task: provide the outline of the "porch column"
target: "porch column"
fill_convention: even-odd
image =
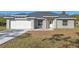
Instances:
[[[31,24],[32,27],[30,28],[34,29],[34,19],[31,20],[32,24],[31,22],[32,26]]]
[[[47,27],[47,19],[43,20],[43,29],[46,29]]]
[[[8,18],[6,21],[6,29],[10,29],[10,20]]]

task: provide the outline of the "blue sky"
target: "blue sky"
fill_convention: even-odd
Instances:
[[[28,14],[34,12],[32,11],[0,11],[0,14],[15,14],[24,13]],[[79,11],[66,11],[66,14],[79,14]],[[50,11],[52,12],[60,14],[62,11]]]

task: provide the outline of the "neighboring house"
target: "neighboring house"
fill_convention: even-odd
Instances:
[[[8,29],[50,29],[63,28],[74,28],[75,24],[75,18],[71,18],[70,16],[65,16],[58,14],[50,12],[44,11],[46,12],[43,11],[39,11],[41,12],[34,12],[30,14],[26,15],[27,14],[18,14],[5,17],[3,17],[7,19],[7,23],[6,21],[7,25],[6,24],[7,28]]]

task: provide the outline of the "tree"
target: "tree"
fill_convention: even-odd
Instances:
[[[65,11],[62,11],[62,15],[65,15],[66,14]]]
[[[78,21],[79,19],[79,14],[74,14],[70,16],[73,17],[77,19]]]
[[[6,19],[2,17],[0,17],[0,25],[3,26],[6,24]]]
[[[65,11],[62,11],[61,15],[66,15],[67,17],[68,13],[67,15]]]

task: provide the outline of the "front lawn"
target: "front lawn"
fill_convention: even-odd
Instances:
[[[15,39],[9,41],[1,45],[0,46],[2,48],[76,48],[74,47],[78,48],[79,46],[79,28],[75,28],[77,29],[60,29],[45,31],[34,31],[28,32],[20,36],[15,38]]]
[[[0,26],[0,30],[5,30],[6,28],[6,26]]]

